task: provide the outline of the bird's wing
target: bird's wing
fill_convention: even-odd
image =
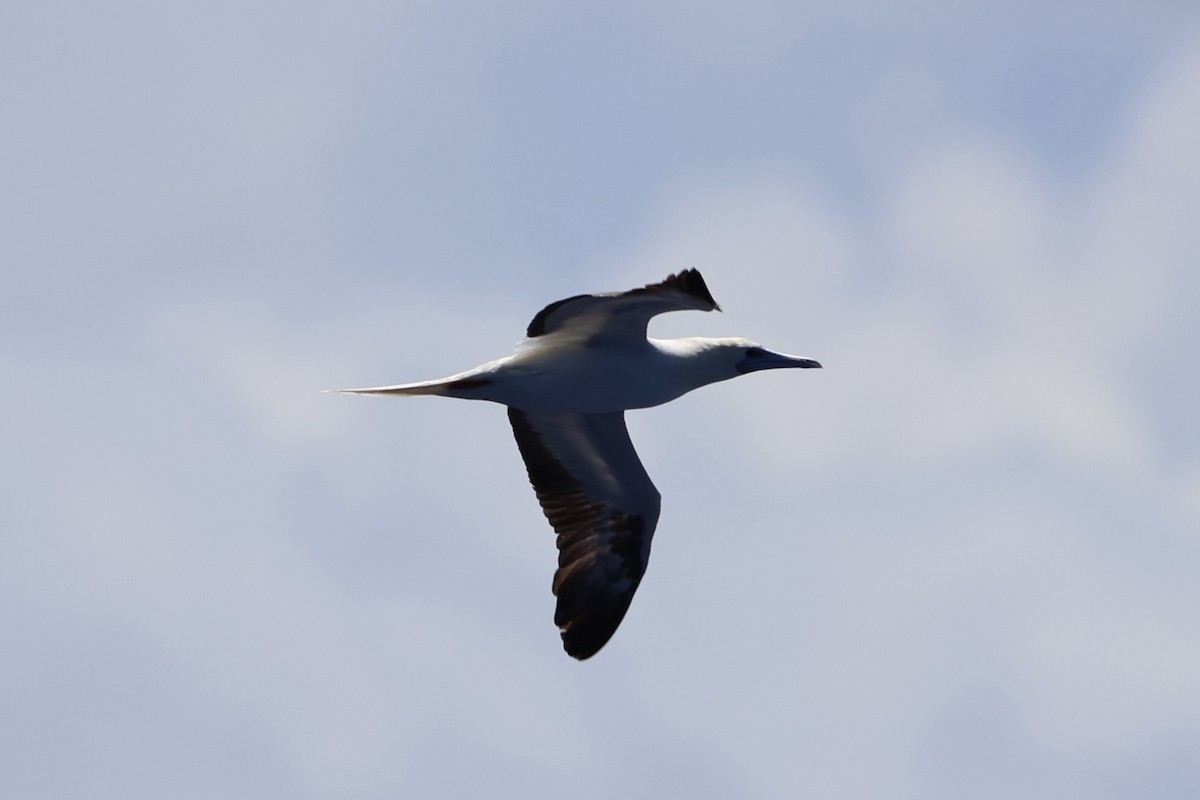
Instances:
[[[649,320],[657,314],[679,310],[720,310],[697,269],[688,269],[669,276],[662,282],[624,292],[580,295],[560,300],[547,306],[536,315],[528,326],[526,334],[529,339],[554,334],[589,340],[597,337],[618,341],[636,341],[645,339]]]
[[[569,412],[530,412],[508,408],[513,431],[543,512],[557,533],[558,567],[552,584],[557,603],[555,616],[567,653],[580,660],[592,656],[611,638],[622,620],[645,571],[660,509],[660,496],[641,463],[628,436],[623,413],[584,414]]]

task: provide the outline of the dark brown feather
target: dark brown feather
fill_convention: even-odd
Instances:
[[[534,421],[540,417],[510,407],[508,413],[518,445],[543,512],[556,532],[560,560],[551,588],[557,598],[555,618],[567,653],[582,660],[593,655],[611,639],[628,609],[646,567],[653,526],[657,519],[659,496],[637,461],[640,474],[629,476],[642,500],[650,503],[653,520],[648,531],[644,516],[619,509],[605,498],[592,499],[584,486],[545,442]],[[612,444],[612,455],[637,458],[627,440]],[[583,463],[602,463],[605,452],[585,453]],[[589,423],[588,415],[569,415],[571,419]],[[592,435],[587,442],[605,441],[602,436]]]

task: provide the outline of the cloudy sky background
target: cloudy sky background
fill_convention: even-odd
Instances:
[[[1200,796],[1200,262],[1200,15],[1190,3],[770,3],[341,3],[57,3],[8,7],[0,27],[0,372],[0,684],[0,795],[25,798],[745,797],[902,798],[1156,798]],[[665,500],[651,568],[626,622],[605,651],[582,665],[563,655],[552,620],[553,535],[538,511],[501,409],[485,404],[327,396],[318,389],[433,378],[506,354],[541,305],[573,293],[629,288],[698,266],[726,314],[678,314],[655,322],[655,335],[743,335],[824,362],[823,372],[763,374],[716,386],[629,418],[632,435]]]

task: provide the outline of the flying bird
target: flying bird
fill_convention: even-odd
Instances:
[[[747,339],[693,337],[661,340],[647,337],[648,322],[659,313],[684,310],[721,311],[697,269],[686,269],[659,282],[625,292],[577,295],[550,304],[535,315],[514,354],[439,380],[341,391],[353,394],[388,396],[430,395],[496,402],[507,406],[512,430],[543,512],[557,534],[558,566],[551,588],[557,599],[555,618],[567,653],[577,659],[590,658],[610,640],[626,613],[647,566],[652,539],[660,513],[660,495],[638,457],[626,429],[624,411],[661,405],[704,385],[767,369],[821,367],[816,360],[775,353]]]

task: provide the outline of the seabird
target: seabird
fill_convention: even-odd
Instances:
[[[577,659],[590,658],[610,640],[626,613],[647,566],[662,499],[632,445],[625,425],[624,411],[661,405],[697,388],[754,371],[781,368],[820,368],[816,360],[775,353],[747,339],[694,337],[662,340],[647,337],[649,319],[661,313],[681,310],[720,311],[699,271],[689,268],[662,281],[625,292],[577,295],[549,304],[533,318],[515,354],[439,380],[341,391],[348,393],[387,396],[431,395],[496,402],[506,406],[515,438],[543,512],[557,534],[558,566],[551,588],[557,599],[555,618],[567,653]]]

